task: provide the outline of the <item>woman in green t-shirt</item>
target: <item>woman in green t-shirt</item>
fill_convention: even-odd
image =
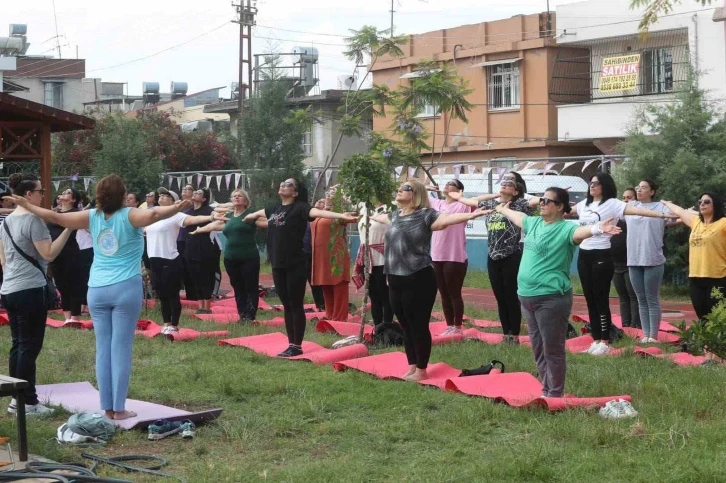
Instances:
[[[222,231],[226,239],[224,250],[224,266],[233,288],[237,309],[241,322],[249,322],[255,320],[259,301],[259,285],[260,257],[255,238],[257,226],[266,226],[266,221],[262,220],[255,223],[246,223],[243,218],[254,211],[251,208],[251,200],[247,192],[241,189],[237,189],[231,193],[231,203],[222,206],[229,211],[225,214],[229,221],[217,221],[196,230],[192,235],[196,235],[213,231]]]
[[[604,234],[617,235],[621,230],[609,219],[595,225],[580,227],[562,218],[571,211],[568,191],[554,187],[546,190],[540,201],[540,216],[528,216],[521,212],[509,209],[509,203],[497,206],[496,210],[525,232],[524,250],[518,276],[518,294],[526,320],[535,360],[543,385],[543,397],[563,397],[566,371],[565,345],[568,323],[572,305],[572,293],[569,273],[576,246],[587,238]]]

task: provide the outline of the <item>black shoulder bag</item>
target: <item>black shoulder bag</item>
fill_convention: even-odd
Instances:
[[[55,286],[43,270],[38,261],[26,254],[14,241],[8,227],[8,218],[2,223],[7,234],[16,252],[24,258],[41,272],[46,281],[46,284],[44,288],[44,296],[46,308],[51,310],[56,308],[57,302],[57,295]]]

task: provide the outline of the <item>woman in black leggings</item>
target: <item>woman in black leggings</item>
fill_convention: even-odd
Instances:
[[[302,343],[306,326],[304,307],[304,297],[307,280],[306,258],[303,249],[303,240],[308,222],[315,218],[339,219],[354,223],[358,219],[354,216],[311,208],[308,202],[308,194],[304,184],[293,178],[289,178],[280,184],[279,190],[280,204],[247,215],[243,221],[250,223],[255,222],[261,218],[266,218],[268,226],[267,245],[267,254],[272,267],[273,280],[284,309],[285,326],[290,346],[277,357],[292,357],[303,354]]]
[[[390,300],[394,312],[405,333],[405,347],[409,369],[402,379],[412,381],[420,381],[428,378],[427,370],[432,344],[429,322],[437,291],[436,277],[432,267],[431,248],[432,232],[444,229],[449,226],[467,222],[488,213],[482,210],[466,213],[441,213],[429,207],[429,199],[425,185],[410,179],[398,189],[396,199],[399,209],[387,215],[379,215],[372,218],[376,221],[390,225],[385,237],[384,268],[388,277]]]
[[[494,294],[497,301],[499,316],[505,341],[515,344],[519,343],[522,316],[521,307],[517,292],[518,288],[517,280],[522,254],[522,229],[497,210],[486,218],[488,237],[488,273]],[[522,183],[516,181],[516,177],[510,173],[501,180],[498,200],[491,199],[491,195],[486,195],[476,198],[459,200],[464,204],[491,210],[501,203],[509,203],[508,209],[530,215],[534,213],[532,202],[524,199],[525,187]]]
[[[50,269],[57,288],[61,295],[61,302],[66,324],[79,322],[78,318],[81,314],[81,308],[86,288],[82,285],[83,279],[79,265],[80,257],[80,250],[76,238],[75,229],[71,234],[61,253],[50,264]],[[76,190],[69,188],[61,193],[58,211],[62,213],[68,213],[80,211],[78,205],[81,196]],[[57,224],[48,223],[48,229],[53,240],[57,239],[65,229]]]
[[[211,314],[211,301],[215,283],[215,274],[219,267],[219,261],[220,249],[209,236],[188,237],[185,248],[183,267],[187,272],[188,278],[191,282],[191,286],[185,286],[187,300],[199,301],[199,307],[196,311],[197,314]],[[184,213],[190,216],[207,216],[210,220],[214,210],[209,206],[211,195],[207,188],[195,190],[192,197],[193,208]],[[197,226],[187,226],[185,229],[188,236]]]
[[[610,334],[612,322],[609,300],[610,288],[614,273],[614,265],[611,252],[611,235],[607,234],[586,239],[580,246],[577,267],[587,305],[592,335],[594,342],[585,352],[595,356],[605,355],[610,352]],[[617,199],[617,193],[614,180],[609,174],[600,172],[592,177],[587,198],[576,205],[571,212],[578,214],[581,226],[595,226],[602,221],[613,218],[617,221],[623,219],[625,215],[636,215],[655,218],[675,218],[676,216],[633,206]]]

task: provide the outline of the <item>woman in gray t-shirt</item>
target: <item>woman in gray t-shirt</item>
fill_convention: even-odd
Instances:
[[[405,347],[409,368],[403,379],[413,381],[428,379],[427,368],[430,355],[432,339],[428,326],[437,291],[437,286],[430,253],[432,232],[442,230],[448,226],[466,222],[489,213],[490,211],[479,210],[469,213],[446,214],[429,208],[428,194],[424,185],[414,180],[409,180],[398,189],[396,199],[399,209],[387,215],[379,215],[372,218],[378,222],[391,224],[385,236],[384,270],[388,277],[390,301],[394,312],[404,331]]]
[[[9,376],[30,382],[25,392],[25,411],[28,416],[49,413],[53,410],[39,403],[36,391],[36,361],[43,344],[47,314],[47,302],[45,298],[46,274],[48,263],[59,254],[72,232],[66,228],[55,241],[51,242],[51,236],[43,220],[20,206],[0,225],[0,259],[5,273],[0,293],[10,321],[12,341],[9,359]],[[36,176],[29,174],[15,174],[8,180],[13,194],[27,199],[29,203],[40,207],[44,194],[44,190]],[[16,413],[17,402],[13,398],[7,412]],[[25,256],[32,258],[35,263],[31,263]]]
[[[662,312],[660,301],[660,288],[663,280],[665,259],[663,251],[665,228],[669,220],[658,218],[649,218],[641,216],[626,216],[627,230],[627,262],[630,280],[638,300],[640,319],[644,337],[639,342],[644,343],[653,343],[657,341]],[[633,206],[665,214],[671,213],[665,205],[659,201],[654,200],[658,187],[653,180],[643,179],[636,188],[637,201],[629,204]]]

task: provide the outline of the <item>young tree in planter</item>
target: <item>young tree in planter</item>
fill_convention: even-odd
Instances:
[[[366,207],[365,228],[365,247],[361,246],[364,251],[365,274],[364,297],[362,311],[362,317],[359,335],[359,341],[363,340],[365,326],[367,322],[370,276],[369,272],[371,265],[369,246],[370,222],[370,214],[374,210],[376,201],[389,203],[393,196],[396,186],[389,166],[379,158],[374,150],[364,154],[356,154],[346,159],[339,172],[339,182],[342,191],[351,202],[356,205],[362,204]]]

